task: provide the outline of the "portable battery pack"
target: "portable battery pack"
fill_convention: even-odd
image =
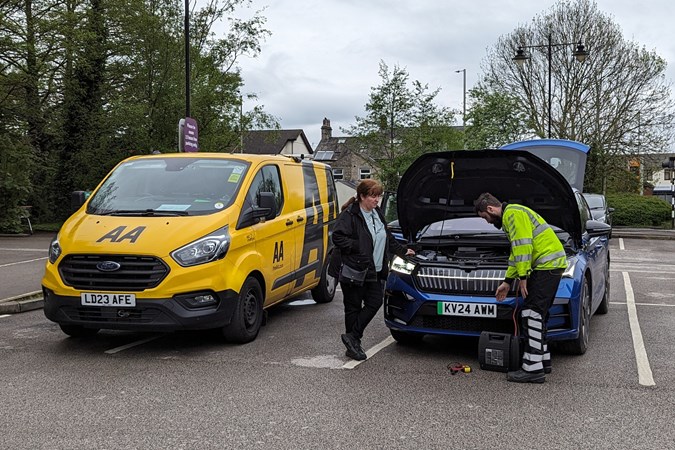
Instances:
[[[518,370],[521,362],[520,345],[519,337],[509,334],[484,331],[480,334],[479,343],[479,364],[481,369],[503,372]]]

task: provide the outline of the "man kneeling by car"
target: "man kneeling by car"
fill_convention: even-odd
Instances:
[[[524,300],[521,316],[524,339],[524,349],[521,370],[507,372],[507,381],[539,383],[545,382],[545,373],[551,372],[551,362],[546,337],[546,325],[549,310],[552,305],[563,272],[567,265],[566,255],[563,246],[553,230],[539,214],[524,205],[502,203],[490,193],[482,193],[474,203],[476,214],[506,233],[510,243],[509,263],[505,278],[496,291],[496,300],[500,302],[504,300],[513,282],[518,278],[518,288]]]

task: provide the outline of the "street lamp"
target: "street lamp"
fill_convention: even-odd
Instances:
[[[576,48],[572,54],[578,62],[584,62],[588,54],[588,53],[581,41],[577,42],[552,43],[552,37],[550,33],[547,36],[547,43],[539,45],[527,45],[519,46],[514,57],[512,59],[518,66],[522,68],[526,60],[530,60],[530,55],[525,52],[525,49],[538,48],[547,48],[548,74],[548,138],[551,138],[551,129],[552,115],[551,111],[552,103],[552,48],[571,45],[576,45]]]

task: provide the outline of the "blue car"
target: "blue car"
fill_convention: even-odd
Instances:
[[[417,159],[402,176],[396,195],[397,220],[395,234],[417,250],[415,257],[394,258],[386,284],[384,308],[385,321],[394,339],[401,343],[419,342],[425,334],[478,336],[484,331],[518,334],[517,308],[522,305],[522,298],[516,296],[516,283],[504,302],[496,302],[495,292],[505,275],[511,248],[504,232],[476,216],[472,202],[483,192],[490,192],[503,201],[527,205],[542,215],[555,230],[566,250],[569,265],[560,283],[548,320],[548,340],[560,351],[582,355],[588,347],[591,315],[608,312],[610,286],[608,237],[611,227],[593,220],[589,207],[580,192],[588,147],[576,142],[557,140],[538,140],[512,144],[499,150],[453,151],[426,154]]]

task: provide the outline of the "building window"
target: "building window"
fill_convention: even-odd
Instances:
[[[344,179],[344,175],[343,170],[342,168],[333,168],[332,170],[333,176],[335,180],[340,180]]]
[[[364,179],[370,179],[371,177],[371,169],[369,168],[360,168],[359,175],[359,179],[363,180]]]
[[[664,180],[670,180],[671,176],[671,174],[670,170],[666,169],[665,171],[664,169]]]

